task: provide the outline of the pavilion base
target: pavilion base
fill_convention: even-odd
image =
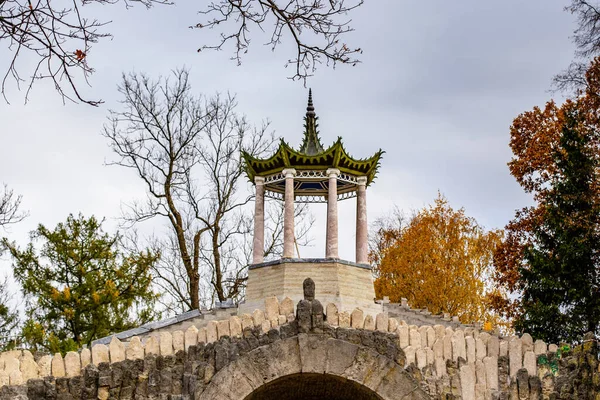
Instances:
[[[370,266],[337,259],[285,259],[251,265],[249,269],[245,303],[240,304],[238,311],[240,315],[244,313],[251,313],[256,309],[264,309],[264,298],[272,296],[276,296],[280,302],[285,298],[290,297],[296,305],[303,297],[303,280],[309,277],[314,280],[316,289],[316,298],[320,300],[324,308],[330,303],[336,304],[340,312],[345,311],[350,313],[357,307],[362,309],[365,314],[375,315],[383,310],[381,305],[374,303],[375,295]]]

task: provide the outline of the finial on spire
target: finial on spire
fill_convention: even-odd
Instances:
[[[313,89],[309,88],[308,102],[307,111],[306,115],[309,117],[315,117],[315,115],[314,108],[312,100],[312,90]]]

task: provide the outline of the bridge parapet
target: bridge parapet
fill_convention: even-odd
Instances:
[[[455,329],[441,325],[417,326],[381,313],[374,318],[357,308],[351,313],[339,312],[334,303],[323,307],[301,306],[295,311],[291,299],[280,302],[274,297],[265,300],[265,308],[252,313],[209,322],[201,330],[192,325],[186,331],[162,332],[143,341],[136,337],[124,343],[114,336],[109,345],[99,344],[81,351],[36,358],[28,351],[13,351],[0,354],[0,399],[50,399],[63,392],[65,399],[133,398],[126,393],[136,393],[137,398],[149,398],[160,393],[179,394],[181,399],[198,398],[217,372],[247,353],[282,340],[296,338],[289,346],[301,346],[297,340],[316,340],[323,347],[330,338],[366,348],[377,357],[381,356],[414,379],[422,392],[433,398],[452,396],[457,399],[477,399],[500,398],[561,398],[596,399],[600,391],[600,370],[598,364],[598,344],[593,335],[588,335],[584,343],[575,347],[549,345],[539,340],[534,342],[530,335],[503,337],[467,327]],[[335,351],[328,362],[335,362]],[[313,351],[309,357],[319,357]]]

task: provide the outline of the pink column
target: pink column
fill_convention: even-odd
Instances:
[[[282,172],[285,177],[284,215],[284,237],[283,258],[294,258],[294,240],[295,242],[294,225],[294,177],[296,173],[295,169],[284,169]]]
[[[366,201],[366,189],[367,177],[358,177],[357,182],[357,209],[356,232],[356,262],[360,264],[368,264],[368,227]]]
[[[338,251],[338,222],[337,199],[337,178],[340,173],[339,169],[330,168],[326,172],[329,178],[328,196],[326,240],[326,258],[339,258]]]
[[[264,200],[265,188],[264,184],[265,180],[264,177],[256,176],[255,179],[255,186],[256,190],[255,201],[254,227],[253,250],[253,264],[263,263],[264,259]]]

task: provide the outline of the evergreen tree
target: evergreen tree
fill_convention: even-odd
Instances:
[[[126,330],[151,320],[157,316],[154,306],[157,296],[152,290],[150,269],[158,261],[158,255],[150,251],[131,253],[124,251],[119,244],[119,236],[103,232],[101,222],[92,217],[88,219],[70,215],[64,223],[59,223],[53,231],[40,224],[31,235],[31,242],[23,251],[14,244],[3,240],[14,260],[14,274],[27,300],[26,314],[27,318],[23,331],[24,340],[32,348],[64,353],[90,344],[94,340],[112,333]],[[39,241],[41,245],[39,251],[33,244]]]
[[[586,332],[600,333],[600,264],[598,258],[600,247],[600,113],[600,59],[595,59],[587,74],[587,88],[576,97],[559,106],[551,100],[543,109],[537,107],[518,116],[511,127],[511,146],[514,156],[509,165],[511,173],[525,190],[533,195],[536,205],[518,211],[516,218],[506,226],[506,239],[498,248],[494,256],[495,278],[497,284],[514,295],[493,303],[495,308],[514,320],[514,328],[531,333],[534,337],[553,342],[580,340]]]

